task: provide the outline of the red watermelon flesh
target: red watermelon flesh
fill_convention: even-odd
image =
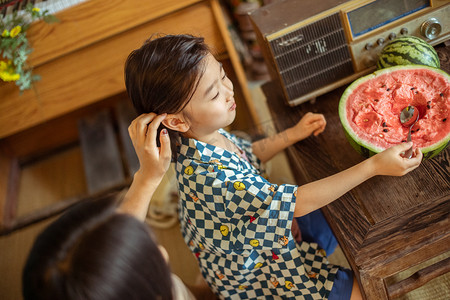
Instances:
[[[449,82],[445,77],[430,69],[425,68],[411,69],[388,72],[374,77],[358,85],[348,97],[346,103],[347,119],[352,129],[360,139],[368,141],[377,148],[385,149],[406,140],[409,128],[405,127],[400,123],[399,116],[402,109],[409,105],[417,106],[419,113],[419,121],[413,126],[412,141],[416,147],[425,148],[447,137],[450,132],[450,124],[449,115],[450,109],[449,92]]]

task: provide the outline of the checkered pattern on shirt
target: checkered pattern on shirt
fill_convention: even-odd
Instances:
[[[203,275],[210,285],[222,298],[239,299],[266,299],[295,297],[299,299],[327,299],[337,268],[328,264],[326,259],[314,243],[295,243],[290,231],[295,204],[295,193],[298,186],[272,184],[262,177],[259,171],[254,165],[258,165],[248,143],[221,131],[227,137],[247,153],[250,163],[235,154],[214,146],[191,139],[182,139],[177,166],[177,172],[181,201],[180,218],[183,235],[192,252],[197,256]]]

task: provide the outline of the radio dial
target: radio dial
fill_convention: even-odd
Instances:
[[[408,33],[408,28],[405,27],[401,29],[400,33],[403,35],[407,35]]]
[[[365,47],[366,50],[369,50],[373,48],[373,43],[370,42],[366,44]]]
[[[384,44],[385,40],[383,38],[379,38],[377,41],[377,43],[380,47],[381,46]]]
[[[396,38],[396,34],[395,33],[391,33],[390,32],[389,37],[390,40],[394,40]]]
[[[437,37],[441,32],[441,25],[439,21],[435,18],[431,18],[421,24],[421,34],[425,37],[429,39],[433,39]]]

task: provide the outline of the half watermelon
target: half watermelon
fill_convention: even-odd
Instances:
[[[405,65],[392,67],[380,70],[359,79],[347,87],[340,100],[339,107],[339,116],[346,135],[351,144],[358,152],[367,157],[399,143],[407,141],[408,128],[401,125],[399,118],[401,110],[410,104],[419,109],[419,119],[412,129],[412,139],[414,146],[421,148],[425,158],[432,158],[447,147],[450,139],[450,122],[449,118],[450,106],[450,76],[440,69],[418,65]]]

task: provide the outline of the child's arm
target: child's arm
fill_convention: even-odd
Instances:
[[[317,135],[324,131],[326,124],[325,117],[321,114],[316,114],[309,112],[303,116],[299,122],[293,127],[289,128],[284,131],[277,134],[252,143],[252,149],[254,154],[259,158],[261,162],[265,162],[269,160],[274,156],[281,151],[297,142],[306,138],[312,134]]]
[[[294,215],[296,217],[302,216],[324,206],[337,199],[347,192],[368,179],[377,175],[400,176],[404,175],[418,167],[422,159],[422,154],[420,149],[415,149],[413,158],[409,159],[401,157],[402,153],[412,146],[411,142],[409,143],[403,143],[390,148],[346,170],[320,180],[309,183],[299,187],[297,191],[297,197]]]
[[[119,211],[133,215],[140,220],[144,221],[146,216],[152,195],[158,186],[169,167],[171,159],[170,139],[166,131],[163,130],[160,135],[161,147],[157,147],[156,141],[157,129],[166,116],[165,114],[161,115],[157,115],[153,113],[139,115],[128,128],[130,137],[138,157],[140,165],[140,169],[134,175],[133,181],[120,206]]]

